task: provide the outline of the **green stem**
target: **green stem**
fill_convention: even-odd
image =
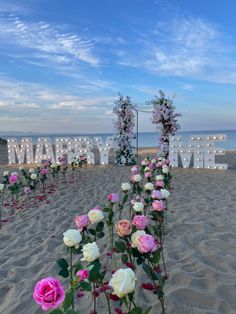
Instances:
[[[72,248],[70,248],[70,275],[71,287],[73,294],[72,308],[74,311],[74,294],[73,279],[73,257]]]
[[[0,230],[2,226],[2,218],[1,205],[0,206]]]
[[[106,291],[102,280],[100,280],[100,282],[103,288],[104,288],[104,292],[106,299],[108,307],[108,314],[111,314],[110,299]]]
[[[94,300],[93,305],[93,312],[96,313],[96,287],[94,281],[93,283],[93,302]]]

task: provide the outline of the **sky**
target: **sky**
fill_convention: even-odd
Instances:
[[[0,0],[0,131],[30,132],[61,133],[85,133],[114,132],[113,122],[114,118],[112,110],[119,93],[130,96],[133,103],[139,107],[146,108],[150,100],[162,90],[170,97],[174,96],[175,109],[183,115],[180,120],[181,130],[236,130],[236,21],[235,16],[236,4],[234,0],[215,1],[209,0],[77,0]],[[139,118],[140,131],[152,131],[156,129],[151,122],[151,113],[140,113]]]

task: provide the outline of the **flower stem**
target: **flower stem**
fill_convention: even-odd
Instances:
[[[72,308],[74,311],[74,294],[73,279],[73,257],[72,248],[70,248],[70,275],[71,287],[73,294]]]
[[[96,289],[95,282],[93,282],[93,302],[94,300],[93,305],[93,310],[94,314],[96,313]]]

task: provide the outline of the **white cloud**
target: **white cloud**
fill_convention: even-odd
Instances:
[[[158,76],[163,75],[185,77],[221,83],[236,83],[236,69],[235,62],[231,55],[235,51],[236,47],[229,43],[229,37],[221,31],[218,26],[203,19],[188,17],[190,18],[173,19],[167,22],[159,22],[153,30],[144,34],[140,34],[136,41],[136,55],[133,54],[133,49],[122,58],[121,55],[118,64],[131,67],[141,67]]]
[[[91,66],[97,66],[100,64],[100,60],[94,53],[95,43],[90,39],[88,39],[73,33],[64,31],[62,26],[52,25],[42,22],[33,23],[24,21],[14,15],[7,18],[1,17],[0,22],[0,37],[2,44],[11,46],[14,42],[14,46],[25,48],[31,51],[33,56],[36,58],[42,58],[54,63],[69,63],[71,64],[81,62],[85,63]]]

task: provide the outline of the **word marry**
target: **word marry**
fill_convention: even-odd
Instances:
[[[19,143],[16,138],[11,138],[7,140],[8,144],[8,156],[9,164],[20,163],[20,164],[27,163],[29,164],[34,163],[41,163],[46,160],[50,159],[54,163],[59,160],[57,159],[63,156],[67,158],[68,163],[72,162],[76,158],[82,155],[86,156],[89,164],[95,164],[94,154],[92,151],[94,143],[92,139],[88,137],[60,138],[56,138],[55,145],[55,155],[53,150],[53,146],[50,141],[50,138],[46,137],[42,137],[37,139],[36,150],[34,157],[34,147],[31,138],[22,138]],[[108,158],[110,149],[114,147],[114,139],[111,137],[107,137],[104,143],[101,137],[94,138],[95,142],[95,146],[97,147],[100,154],[100,164],[108,164]]]

